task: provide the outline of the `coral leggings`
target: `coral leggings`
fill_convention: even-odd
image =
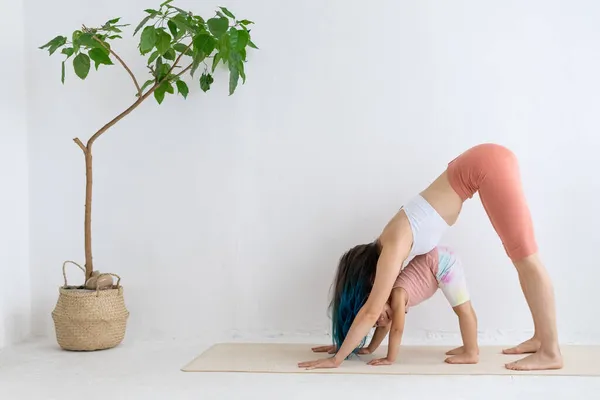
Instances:
[[[450,184],[463,201],[472,198],[475,193],[479,192],[480,199],[493,227],[499,236],[507,254],[512,261],[516,261],[536,253],[538,249],[534,233],[532,218],[523,191],[518,163],[515,156],[508,148],[495,144],[482,144],[471,148],[460,155],[449,163],[447,171]]]

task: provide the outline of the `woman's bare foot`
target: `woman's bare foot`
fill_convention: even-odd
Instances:
[[[536,338],[534,337],[514,347],[503,350],[503,354],[519,354],[536,353],[540,348],[541,342]]]
[[[506,369],[524,371],[541,370],[560,369],[563,367],[563,361],[560,352],[550,354],[542,351],[539,351],[514,362],[509,363],[505,365]]]
[[[445,362],[451,364],[474,364],[478,363],[479,357],[477,352],[463,352],[462,353],[455,355],[449,357],[445,359]]]

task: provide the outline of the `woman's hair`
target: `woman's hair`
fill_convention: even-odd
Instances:
[[[339,350],[357,314],[368,298],[374,282],[377,263],[381,252],[377,241],[367,244],[360,244],[350,249],[341,257],[332,287],[333,296],[330,305],[332,324],[332,336],[335,347]],[[363,338],[362,342],[354,351],[363,346],[366,338]]]

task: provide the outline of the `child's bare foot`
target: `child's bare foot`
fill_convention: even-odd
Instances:
[[[537,338],[534,337],[514,347],[502,350],[504,354],[519,354],[534,353],[538,351],[540,347],[541,343]]]
[[[474,364],[478,363],[479,357],[477,352],[463,352],[463,353],[451,356],[445,359],[445,362],[451,364]]]
[[[464,346],[460,346],[445,353],[447,355],[456,355],[463,354],[465,350],[464,351]],[[479,354],[479,350],[477,350],[477,354]]]
[[[447,355],[455,355],[462,354],[464,351],[464,346],[461,346],[454,349],[450,350],[445,353]]]
[[[561,369],[563,366],[563,361],[560,352],[556,352],[551,354],[539,351],[514,362],[509,363],[505,365],[506,369],[525,371],[540,370]]]

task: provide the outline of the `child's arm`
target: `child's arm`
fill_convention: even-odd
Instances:
[[[388,333],[390,329],[390,324],[386,325],[388,326],[383,326],[377,327],[373,336],[368,346],[359,350],[359,354],[371,354],[375,352],[382,342]]]
[[[368,364],[371,365],[390,365],[394,363],[397,357],[403,333],[405,322],[406,299],[407,299],[406,291],[399,287],[392,292],[391,306],[393,311],[392,317],[392,321],[390,330],[387,357],[385,358],[371,360]]]

